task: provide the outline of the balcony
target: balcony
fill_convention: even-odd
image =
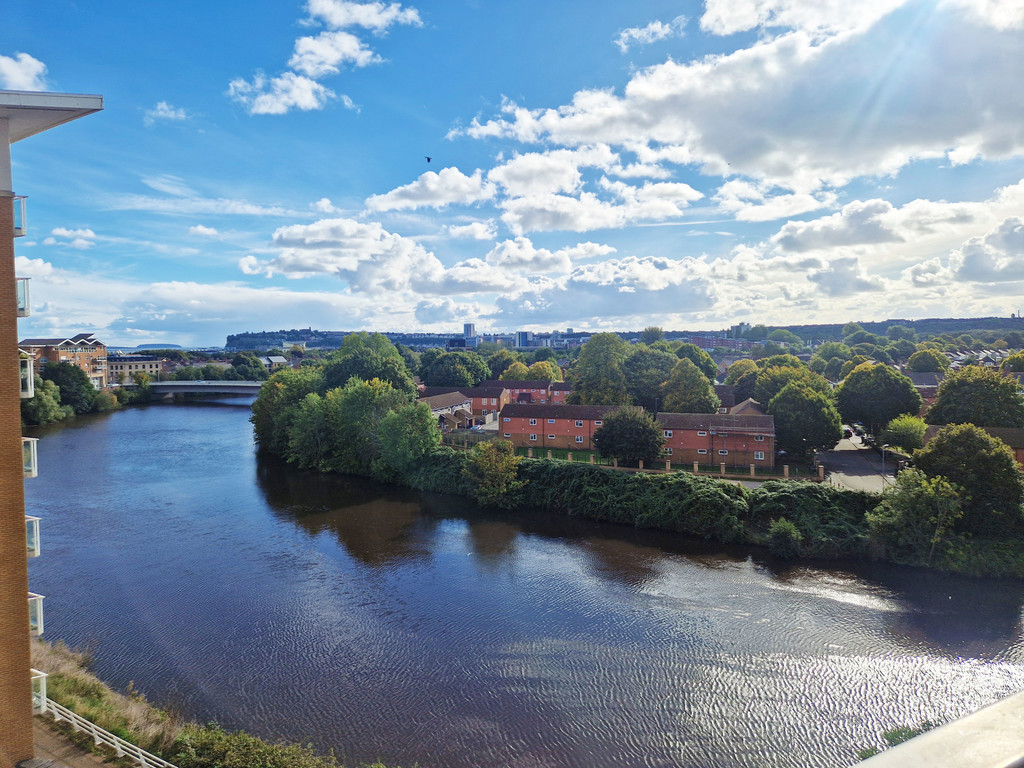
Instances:
[[[44,714],[47,710],[47,699],[46,682],[47,674],[35,669],[30,669],[32,688],[33,714]]]
[[[39,438],[34,438],[22,437],[23,449],[23,457],[24,475],[25,479],[37,477],[38,473],[37,444]]]
[[[20,398],[27,399],[34,397],[34,370],[31,358],[22,352],[19,360],[20,376]]]
[[[27,515],[25,516],[26,522],[27,557],[31,558],[41,556],[40,530],[40,518]]]
[[[27,235],[27,215],[26,196],[15,195],[13,199],[14,211],[14,237],[20,237]]]
[[[42,635],[44,631],[43,610],[43,602],[44,596],[29,592],[28,594],[29,614],[29,628],[31,636],[36,637]]]
[[[17,317],[27,317],[31,315],[31,308],[29,294],[29,282],[31,278],[16,278],[17,296]]]

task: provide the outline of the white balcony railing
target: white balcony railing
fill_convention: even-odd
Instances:
[[[35,669],[30,669],[32,688],[33,714],[42,714],[46,712],[48,703],[46,685],[47,674]]]
[[[40,526],[40,517],[25,515],[26,523],[27,557],[31,558],[41,556]]]
[[[92,737],[95,745],[105,745],[114,751],[116,757],[126,757],[147,768],[176,768],[176,766],[105,730],[52,700],[44,699],[44,710],[52,714],[56,722],[65,721],[69,722],[75,731],[83,731]]]
[[[26,196],[15,195],[13,199],[14,211],[14,237],[20,237],[27,235],[27,215]]]
[[[19,358],[20,380],[20,395],[22,399],[32,398],[35,394],[34,389],[34,369],[32,359],[26,355]]]
[[[44,596],[34,593],[28,592],[29,616],[29,623],[30,635],[34,637],[42,635],[44,631],[43,604]]]
[[[37,446],[38,438],[22,437],[23,449],[24,476],[26,478],[35,478],[38,474]]]
[[[18,317],[27,317],[31,315],[31,309],[29,287],[29,282],[31,278],[16,278],[17,296],[17,313]]]

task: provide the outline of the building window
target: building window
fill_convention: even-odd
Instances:
[[[503,420],[505,422],[510,422],[510,417],[504,417]]]
[[[537,435],[535,434],[530,434],[529,436],[529,440],[532,441],[536,441],[537,439]]]
[[[708,451],[706,450],[708,449],[698,449],[697,452],[700,455],[706,455]]]
[[[673,431],[671,430],[664,430],[664,434],[663,432],[665,438],[669,438],[673,437]]]
[[[536,418],[533,418],[529,419],[529,425],[531,425],[532,426],[537,424],[537,420]]]
[[[754,440],[757,441],[764,441],[764,436],[762,435],[755,435]]]
[[[725,456],[729,453],[727,449],[720,449],[716,452],[721,456]]]
[[[575,422],[575,426],[578,427],[583,427],[584,423],[582,420],[576,420]]]
[[[697,434],[699,437],[703,437],[707,436],[707,432],[705,431],[698,431]]]
[[[575,442],[581,444],[585,441],[584,440],[583,436],[576,436],[575,438]]]
[[[549,440],[555,440],[556,438],[556,436],[552,434],[550,434],[547,436]]]
[[[755,451],[754,456],[755,460],[758,461],[763,461],[766,454],[762,451]]]
[[[547,422],[549,424],[554,424],[556,420],[554,419],[548,419]]]
[[[673,454],[673,449],[671,448],[666,448],[665,451],[665,455],[670,456],[674,455]]]
[[[506,433],[508,432],[502,434],[504,438],[509,438],[511,437],[511,433]]]
[[[600,420],[595,420],[594,422],[595,426],[601,426],[603,422]]]

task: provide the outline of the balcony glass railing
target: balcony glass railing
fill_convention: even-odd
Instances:
[[[33,714],[44,714],[47,710],[47,697],[46,682],[47,674],[35,669],[30,669],[32,688]]]
[[[29,612],[29,625],[30,635],[35,636],[41,635],[44,631],[43,608],[43,602],[44,596],[29,592],[28,594]]]
[[[17,311],[18,317],[27,317],[31,315],[31,310],[29,288],[29,282],[31,278],[16,278],[17,296]]]
[[[33,478],[37,477],[38,473],[37,446],[38,438],[34,438],[22,437],[23,449],[24,478]]]
[[[27,214],[26,197],[15,195],[13,199],[14,211],[14,237],[26,236],[27,232]]]
[[[40,531],[40,518],[27,515],[25,517],[26,523],[27,557],[37,557],[41,555]]]
[[[20,375],[20,396],[24,399],[32,398],[34,395],[34,371],[31,358],[24,356],[19,359]]]

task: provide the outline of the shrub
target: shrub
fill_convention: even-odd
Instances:
[[[785,518],[785,516],[771,522],[768,532],[768,549],[774,556],[785,559],[791,559],[799,556],[802,548],[803,536],[797,527]]]

